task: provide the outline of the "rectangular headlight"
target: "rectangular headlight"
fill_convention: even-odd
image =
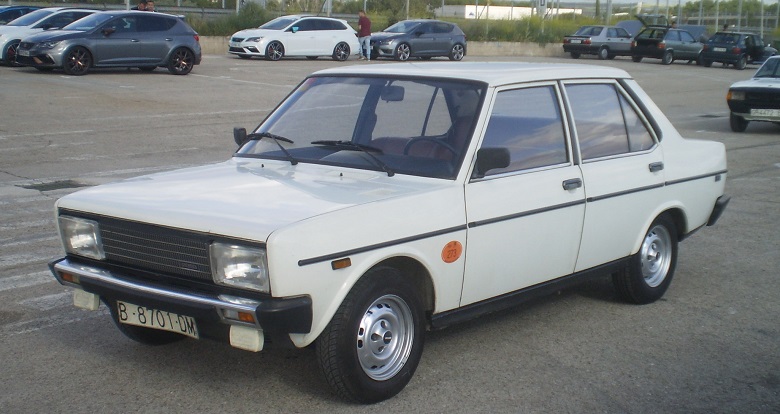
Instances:
[[[745,100],[745,91],[729,90],[727,97],[727,100],[731,100],[738,101]]]
[[[265,249],[216,242],[211,244],[210,249],[212,272],[214,282],[221,285],[253,290],[265,293],[270,293],[270,286],[266,253]]]
[[[99,260],[105,259],[105,255],[100,237],[99,226],[96,221],[68,216],[60,216],[58,217],[61,238],[64,248],[67,253],[86,257]]]

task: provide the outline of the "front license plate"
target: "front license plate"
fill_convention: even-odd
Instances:
[[[750,109],[752,110],[750,112],[752,116],[771,117],[780,117],[780,110],[776,109]]]
[[[27,50],[18,50],[17,53],[20,56],[30,56],[30,52]]]
[[[117,301],[118,317],[121,323],[177,333],[198,339],[199,335],[196,323],[194,318],[165,311],[154,309],[125,302]]]
[[[726,48],[718,47],[713,48],[713,51],[716,52],[725,52],[726,50]]]

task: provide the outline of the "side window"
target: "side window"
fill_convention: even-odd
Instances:
[[[135,32],[137,27],[136,20],[136,16],[126,16],[121,18],[118,18],[108,23],[105,27],[108,28],[113,28],[115,31],[115,33],[122,33]]]
[[[629,33],[624,29],[622,28],[618,28],[617,31],[618,36],[622,37],[627,38],[631,37]]]
[[[680,32],[675,30],[670,30],[665,38],[665,40],[670,41],[680,41]]]
[[[507,168],[491,170],[486,175],[492,175],[564,163],[568,161],[568,154],[561,113],[554,86],[541,86],[498,92],[481,147],[506,147],[510,153],[510,164]]]
[[[613,28],[609,28],[607,33],[607,37],[608,37],[612,38],[617,37],[617,30]]]
[[[571,106],[581,153],[583,160],[591,159],[649,149],[655,144],[652,136],[639,116],[623,95],[618,92],[614,84],[577,84],[567,85],[566,92]]]
[[[172,19],[159,16],[149,15],[145,16],[138,16],[139,31],[148,32],[162,31],[166,31],[173,27],[176,22]]]
[[[305,19],[297,22],[294,26],[298,27],[297,31],[308,31],[315,30],[314,26],[314,22],[313,19]]]
[[[691,33],[685,32],[680,32],[681,40],[684,42],[693,42],[695,41],[692,35],[689,34]]]

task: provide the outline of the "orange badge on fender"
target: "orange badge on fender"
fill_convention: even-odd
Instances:
[[[463,249],[463,247],[461,243],[457,241],[452,241],[447,243],[442,250],[441,256],[443,261],[446,263],[452,263],[458,260],[461,256]]]

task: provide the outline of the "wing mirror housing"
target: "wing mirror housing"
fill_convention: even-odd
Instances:
[[[115,33],[116,29],[112,27],[107,27],[109,28],[105,28],[101,31],[104,36],[109,36],[114,33]]]
[[[241,147],[247,140],[247,132],[245,128],[239,127],[234,127],[233,132],[234,140],[239,147]]]
[[[505,168],[509,166],[510,162],[510,153],[508,149],[503,147],[497,148],[488,147],[486,148],[482,148],[477,151],[476,167],[472,178],[483,178],[487,172],[493,169]]]

